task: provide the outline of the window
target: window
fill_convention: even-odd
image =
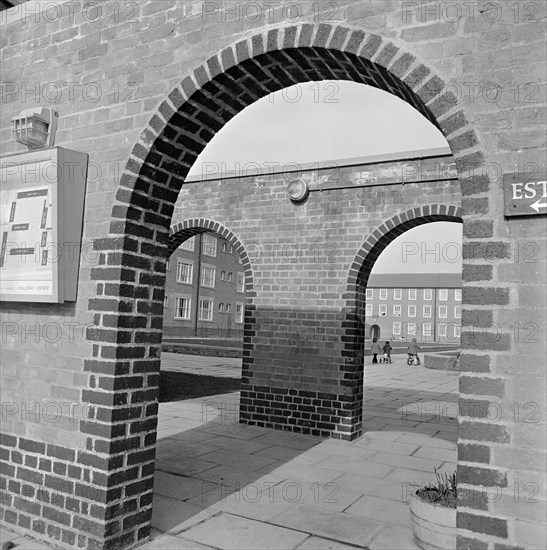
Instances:
[[[408,307],[408,317],[416,317],[416,306],[410,305]]]
[[[387,300],[387,289],[380,289],[380,299],[383,300]]]
[[[187,261],[177,260],[177,267],[176,282],[183,283],[192,284],[193,274],[193,264]]]
[[[446,289],[440,289],[439,292],[439,300],[442,301],[447,301],[448,299],[448,290]]]
[[[243,323],[244,312],[244,308],[242,303],[236,303],[236,314],[235,319],[236,323]]]
[[[387,315],[387,304],[380,304],[379,307],[379,314],[380,316],[385,315]]]
[[[190,320],[190,304],[191,302],[190,298],[176,297],[175,300],[175,304],[174,319],[183,319]]]
[[[401,315],[401,305],[394,305],[393,308],[393,316],[396,317],[400,317]]]
[[[402,289],[394,289],[394,299],[397,300],[401,300],[402,298]]]
[[[166,271],[169,271],[170,269],[170,260],[167,260],[166,265]]]
[[[233,273],[231,272],[229,272],[227,276],[227,281],[229,282],[233,282]]]
[[[409,289],[408,292],[408,299],[411,300],[416,300],[417,298],[417,290],[415,289]]]
[[[207,256],[216,257],[217,253],[217,238],[209,235],[204,235],[202,245],[202,253]]]
[[[399,322],[394,322],[393,325],[393,335],[401,335],[401,323]]]
[[[242,272],[238,272],[237,277],[237,291],[242,293],[245,292],[245,274]]]
[[[226,273],[225,271],[221,271],[220,278],[220,280],[224,281],[226,278]]]
[[[168,297],[166,296],[164,296],[164,300],[163,304],[164,308],[167,308],[168,306]]]
[[[231,313],[231,304],[226,304],[225,307],[225,312],[227,313]]]
[[[455,289],[454,294],[455,301],[461,301],[462,297],[462,290],[460,289]]]
[[[234,250],[233,245],[230,244],[229,247],[229,253],[232,254]]]
[[[416,334],[416,323],[407,323],[407,335],[411,336],[415,336]]]
[[[462,308],[461,306],[455,306],[454,311],[454,317],[457,318],[461,318],[461,314]]]
[[[426,337],[431,337],[432,333],[432,324],[430,323],[423,323],[422,328],[423,326],[423,336]]]
[[[432,315],[432,307],[430,306],[423,306],[423,317],[428,318],[430,318]]]
[[[218,311],[221,313],[225,312],[224,311],[224,305],[223,303],[219,303],[218,306]]]
[[[179,247],[180,249],[193,252],[194,251],[195,241],[195,237],[193,237],[183,242]]]
[[[367,287],[366,292],[366,299],[372,299],[373,297],[373,289],[368,289]]]
[[[447,306],[439,306],[439,317],[442,318],[447,318]]]
[[[227,252],[228,246],[226,242],[223,242],[222,245],[222,250],[223,252]]]
[[[366,309],[365,314],[367,317],[371,317],[373,313],[373,308],[372,304],[366,304]]]
[[[212,321],[213,317],[213,301],[209,300],[200,300],[199,307],[199,319],[203,321]]]
[[[447,334],[447,325],[445,324],[439,324],[439,337],[442,338],[446,338]]]
[[[426,300],[432,300],[432,289],[424,289],[423,292],[423,299]]]
[[[215,268],[206,266],[202,266],[201,281],[201,286],[205,287],[214,288],[215,284]]]
[[[458,338],[461,337],[461,326],[459,325],[454,325],[454,337]]]

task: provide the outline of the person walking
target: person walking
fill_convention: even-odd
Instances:
[[[371,352],[373,355],[372,364],[376,364],[378,363],[378,359],[377,358],[378,354],[382,353],[382,349],[376,337],[374,337],[371,346]]]

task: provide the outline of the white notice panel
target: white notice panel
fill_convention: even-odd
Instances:
[[[18,301],[59,302],[76,300],[76,280],[78,272],[78,259],[72,257],[71,266],[63,256],[64,236],[70,236],[72,245],[76,234],[79,245],[80,240],[87,167],[87,155],[59,148],[50,148],[0,158],[0,292],[2,300]]]

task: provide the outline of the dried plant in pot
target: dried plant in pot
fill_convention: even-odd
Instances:
[[[456,472],[451,475],[438,473],[435,468],[435,473],[437,480],[436,484],[428,485],[417,490],[410,498],[410,509],[415,539],[418,546],[424,550],[456,550],[456,513],[457,491]]]

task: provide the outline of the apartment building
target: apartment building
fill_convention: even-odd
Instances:
[[[376,337],[383,340],[410,340],[414,338],[422,342],[458,343],[461,332],[461,274],[436,273],[438,274],[373,274],[369,279],[366,292],[366,338]]]
[[[239,255],[228,241],[217,235],[210,233],[203,233],[185,241],[171,256],[167,264],[164,306],[163,331],[164,337],[180,336],[185,337],[196,336],[201,337],[238,338],[242,333],[244,311],[245,283],[244,272]]]

